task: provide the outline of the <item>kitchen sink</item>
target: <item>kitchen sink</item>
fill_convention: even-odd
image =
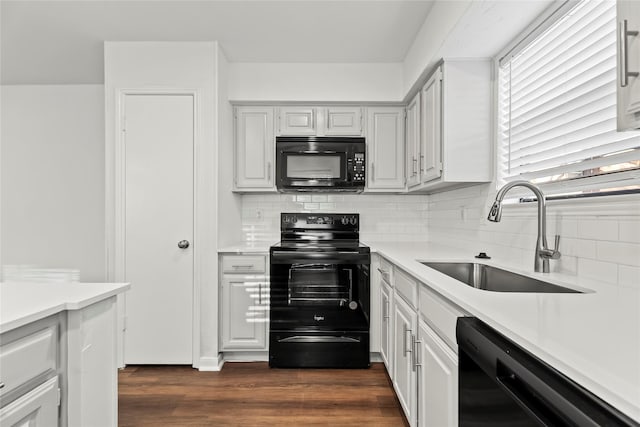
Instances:
[[[582,293],[579,291],[556,285],[488,265],[477,263],[449,262],[424,262],[420,261],[420,263],[427,266],[477,289],[500,292],[554,293]]]

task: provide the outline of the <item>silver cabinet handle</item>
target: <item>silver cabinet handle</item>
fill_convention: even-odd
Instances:
[[[268,182],[271,182],[271,162],[268,162],[267,165],[267,174]]]
[[[637,72],[632,72],[628,71],[628,47],[627,42],[629,36],[638,36],[639,32],[637,31],[627,31],[627,20],[623,20],[620,24],[619,29],[619,59],[620,65],[619,69],[620,77],[620,86],[625,88],[628,84],[628,77],[638,77],[639,73]]]
[[[420,172],[424,172],[425,171],[424,166],[424,161],[425,157],[422,153],[420,156]]]
[[[259,288],[258,293],[258,304],[261,305],[262,305],[262,284],[260,283],[258,283]]]
[[[237,269],[249,269],[253,267],[253,265],[232,265],[232,268]]]
[[[383,281],[384,279],[388,284],[389,282],[389,272],[381,269],[379,268],[377,268],[377,269],[383,277]]]
[[[416,339],[412,334],[413,343],[414,347],[413,358],[413,371],[416,371],[417,368],[422,366],[422,364],[418,363],[419,357],[420,358],[418,350],[419,350],[421,343],[421,341]]]
[[[416,176],[418,172],[417,167],[418,167],[417,162],[418,164],[418,159],[415,157],[413,157],[413,172],[412,176]]]
[[[385,304],[385,310],[383,318],[385,319],[389,319],[389,301],[387,300]]]
[[[184,249],[188,248],[190,244],[188,240],[182,240],[177,243],[179,244],[177,244],[180,249]]]
[[[375,181],[374,164],[372,161],[371,166],[371,181],[373,182]]]
[[[407,336],[407,332],[413,339],[413,335],[411,333],[412,331],[405,326],[407,325],[404,325],[403,344],[404,350],[404,354],[411,353],[412,351],[411,347],[406,344],[408,343]]]

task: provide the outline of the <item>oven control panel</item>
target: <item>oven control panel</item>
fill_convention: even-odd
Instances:
[[[324,228],[328,229],[341,228],[358,229],[359,223],[359,214],[333,214],[291,213],[281,213],[281,229],[306,228]]]

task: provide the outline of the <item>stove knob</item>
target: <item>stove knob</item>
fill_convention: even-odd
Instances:
[[[356,225],[357,223],[357,217],[353,216],[349,219],[350,224],[352,225]]]
[[[341,219],[341,223],[344,225],[347,225],[349,222],[349,218],[345,216],[344,215]]]

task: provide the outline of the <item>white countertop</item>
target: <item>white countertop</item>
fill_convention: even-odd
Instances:
[[[229,245],[218,249],[218,253],[235,253],[239,254],[244,253],[251,253],[268,254],[270,246],[278,242],[274,241],[269,242],[265,241],[251,241],[249,242],[239,242],[235,244]]]
[[[501,265],[490,260],[475,260],[472,253],[465,254],[463,250],[425,243],[366,242],[372,249],[420,280],[470,314],[480,319],[610,404],[634,419],[640,422],[640,290],[615,286],[554,273],[546,274],[524,271]],[[583,294],[505,293],[475,289],[421,264],[417,261],[446,261],[481,262],[571,288],[596,290]]]
[[[16,282],[14,283],[0,283],[0,334],[65,310],[78,310],[130,289],[130,284],[126,283],[30,283]]]

